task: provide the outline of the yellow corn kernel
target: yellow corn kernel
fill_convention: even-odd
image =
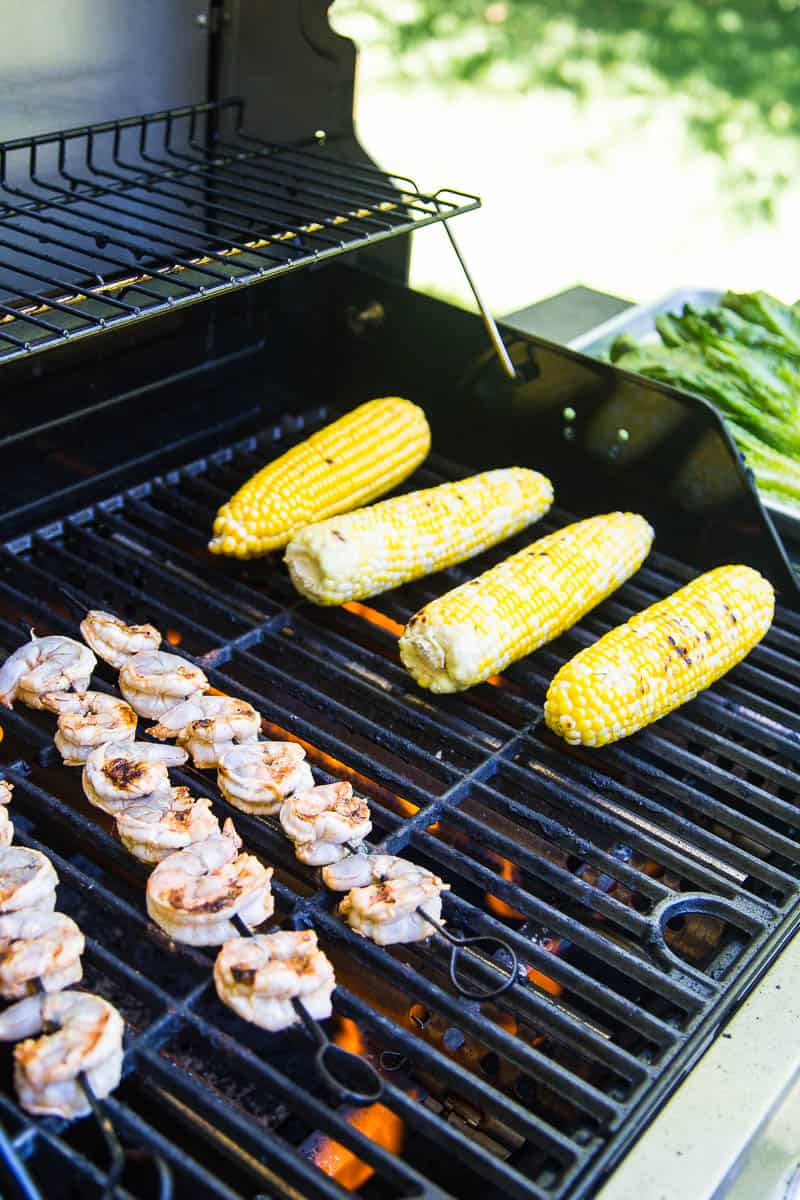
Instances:
[[[288,545],[285,559],[295,587],[309,599],[323,606],[363,599],[470,558],[535,521],[552,506],[553,486],[545,476],[522,467],[488,471],[470,478],[403,495],[303,528]]]
[[[650,549],[654,531],[640,515],[616,512],[583,520],[546,536],[476,578],[431,602],[412,618],[399,642],[402,661],[420,685],[436,692],[452,692],[466,689],[502,671],[507,665],[560,635],[637,571]]]
[[[296,531],[305,525],[364,504],[396,486],[424,460],[430,447],[430,431],[423,411],[409,401],[396,396],[368,401],[307,439],[267,465],[243,485],[218,512],[208,550],[245,559],[262,555],[286,545]]]
[[[674,710],[721,677],[749,653],[769,629],[774,611],[774,590],[768,581],[748,566],[736,565],[715,568],[612,630],[560,668],[548,690],[544,712],[548,727],[571,743],[598,747],[625,737]]]

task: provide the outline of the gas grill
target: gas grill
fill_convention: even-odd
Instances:
[[[13,651],[28,629],[76,636],[76,611],[60,589],[130,620],[156,623],[174,650],[203,667],[213,686],[257,706],[266,737],[300,740],[320,782],[348,778],[373,808],[372,848],[409,857],[443,876],[448,929],[503,938],[519,958],[515,985],[493,1001],[466,1000],[453,986],[442,940],[384,950],[348,929],[316,872],[298,863],[276,820],[232,811],[209,774],[185,768],[172,775],[234,820],[247,848],[275,866],[276,921],[283,928],[314,928],[338,975],[330,1037],[371,1061],[384,1079],[379,1105],[333,1101],[309,1071],[309,1041],[299,1028],[274,1036],[242,1023],[215,998],[211,953],[171,943],[146,919],[143,866],[129,856],[52,746],[52,717],[21,707],[2,715],[1,774],[13,784],[17,842],[46,851],[61,877],[58,904],[87,934],[85,985],[118,1005],[128,1027],[123,1084],[106,1103],[124,1144],[157,1152],[173,1171],[175,1197],[440,1198],[478,1195],[556,1200],[594,1194],[800,925],[800,685],[800,614],[791,564],[719,419],[705,404],[488,321],[496,352],[479,317],[411,291],[405,283],[408,233],[476,206],[468,192],[422,193],[409,179],[381,174],[358,150],[341,96],[352,92],[352,53],[326,29],[323,4],[245,6],[174,9],[201,34],[208,75],[179,66],[171,79],[194,77],[183,107],[132,118],[106,93],[101,123],[54,134],[29,129],[0,151],[0,356],[7,399],[0,444],[8,505],[0,521],[0,653]],[[433,427],[434,452],[404,487],[428,486],[504,462],[538,466],[555,479],[557,501],[536,536],[580,516],[630,505],[654,522],[657,547],[637,575],[564,637],[463,696],[436,697],[415,688],[397,660],[397,633],[420,605],[525,544],[526,533],[469,563],[363,603],[322,610],[298,600],[277,557],[242,564],[212,558],[205,549],[216,508],[255,470],[344,409],[389,392],[422,403]],[[725,680],[652,728],[601,752],[568,748],[544,729],[541,704],[554,671],[583,645],[707,567],[729,559],[752,562],[775,582],[781,603],[768,638]],[[47,1198],[103,1196],[108,1152],[94,1122],[26,1117],[14,1099],[10,1051],[0,1052],[0,1122]],[[251,38],[284,83],[279,52],[265,44],[274,17],[295,69],[322,64],[300,109],[268,105]],[[591,421],[611,399],[620,411],[680,411],[680,425],[652,440],[632,424],[598,452]],[[492,958],[463,956],[459,972],[479,988],[509,968],[501,950]],[[152,1163],[130,1168],[118,1196],[155,1196]],[[219,101],[219,88],[238,73],[245,100]],[[128,33],[133,47],[154,18],[146,5]],[[93,686],[113,690],[116,675],[100,663]]]

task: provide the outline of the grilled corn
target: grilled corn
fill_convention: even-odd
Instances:
[[[410,620],[400,641],[401,660],[420,685],[436,692],[452,692],[466,689],[503,670],[510,663],[556,637],[623,583],[640,567],[652,544],[653,531],[645,519],[632,513],[613,513],[581,521],[544,537],[481,575],[428,604]]]
[[[749,567],[734,564],[709,571],[665,599],[639,613],[580,652],[561,668],[551,683],[545,703],[545,721],[552,730],[571,743],[598,747],[629,735],[677,708],[725,674],[759,642],[770,626],[774,610],[774,592],[768,581]]]
[[[245,559],[269,553],[286,545],[294,533],[305,525],[364,504],[396,486],[422,462],[430,447],[430,429],[421,408],[402,398],[390,397],[369,401],[305,440],[266,466],[244,484],[218,512],[208,550]]]
[[[520,467],[489,471],[460,481],[404,495],[300,529],[287,547],[286,562],[296,589],[313,602],[327,606],[365,598],[467,559],[513,534],[543,515],[553,502],[553,486],[545,476]]]

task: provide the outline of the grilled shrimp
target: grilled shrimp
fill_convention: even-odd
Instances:
[[[0,916],[0,995],[7,999],[17,999],[43,989],[47,992],[61,991],[82,978],[81,957],[85,946],[83,934],[71,918],[59,912],[45,912],[29,909]]]
[[[156,745],[143,742],[125,742],[102,745],[91,751],[84,765],[82,776],[83,790],[90,803],[108,813],[115,815],[131,803],[154,794],[169,794],[171,788],[167,767],[182,765],[186,760],[186,752],[177,747]]]
[[[30,707],[39,709],[43,707],[42,697],[45,693],[70,690],[85,691],[97,662],[94,654],[81,642],[62,636],[47,636],[39,639],[31,630],[31,641],[21,646],[7,659],[0,670],[0,703],[11,708],[17,698]]]
[[[33,1114],[55,1114],[66,1118],[85,1115],[92,1110],[78,1078],[83,1073],[96,1097],[102,1100],[119,1084],[123,1059],[123,1021],[117,1010],[100,996],[82,992],[67,991],[48,995],[33,995],[19,1001],[0,1014],[0,1041],[20,1041],[14,1051],[14,1077],[17,1093],[23,1108]]]
[[[266,868],[253,855],[237,853],[242,843],[231,822],[226,820],[222,833],[168,856],[157,865],[149,878],[147,886],[147,910],[152,919],[175,940],[194,945],[219,945],[238,933],[230,919],[236,913],[251,927],[256,927],[270,916],[274,908],[270,884],[273,868]]]
[[[418,868],[403,858],[387,854],[356,854],[323,868],[322,873],[323,882],[330,890],[342,892],[380,882],[404,873],[408,867]]]
[[[8,814],[7,806],[12,799],[13,785],[0,779],[0,848],[10,846],[13,840],[14,832],[14,826]]]
[[[125,662],[119,673],[119,687],[124,697],[139,715],[146,718],[157,720],[170,709],[197,692],[202,692],[208,687],[208,681],[202,670],[181,657],[164,651],[145,651],[134,655]]]
[[[121,668],[130,658],[139,653],[147,651],[157,651],[162,641],[162,634],[151,624],[137,625],[128,625],[116,616],[101,610],[90,610],[80,625],[81,632],[85,640],[97,656],[116,669]]]
[[[43,854],[35,850],[17,846],[10,846],[0,850],[0,915],[27,909],[34,909],[44,912],[52,912],[55,907],[55,892],[59,877],[49,859]]]
[[[127,742],[136,736],[137,715],[126,702],[116,697],[95,691],[69,693],[57,692],[42,695],[42,706],[58,714],[58,726],[54,741],[66,765],[83,765],[93,749],[108,742]]]
[[[249,744],[227,750],[220,756],[217,780],[220,790],[230,804],[247,813],[258,815],[272,815],[278,812],[285,797],[296,791],[305,790],[314,787],[314,780],[302,746],[294,742],[268,741]]]
[[[280,1031],[300,1020],[291,1002],[298,997],[309,1014],[319,1020],[329,1017],[332,1011],[331,995],[335,985],[334,970],[327,956],[318,947],[315,931],[284,931],[228,941],[222,946],[214,965],[214,981],[219,998],[245,1020],[272,1032]]]
[[[117,831],[123,844],[135,857],[144,862],[157,863],[176,851],[220,834],[218,819],[211,810],[211,801],[206,798],[192,798],[187,787],[176,787],[165,793],[158,793],[130,804],[116,814]]]
[[[285,833],[294,842],[297,858],[309,865],[320,866],[338,861],[353,852],[344,843],[353,844],[360,843],[372,830],[369,807],[366,800],[354,795],[350,782],[337,782],[296,793],[284,800],[280,813],[280,821]]]
[[[260,729],[260,716],[253,706],[243,700],[227,696],[205,695],[198,694],[164,712],[158,724],[147,729],[150,735],[161,740],[173,738],[189,752],[197,768],[217,767],[221,755],[237,744],[256,743]]]
[[[435,920],[441,924],[441,892],[450,888],[439,877],[415,864],[393,856],[373,856],[391,860],[385,867],[385,873],[373,875],[375,882],[353,887],[341,902],[339,911],[353,929],[380,945],[415,942],[427,938],[433,931],[433,926],[416,910],[421,907]],[[372,862],[372,855],[365,862]],[[352,859],[364,858],[359,855]]]

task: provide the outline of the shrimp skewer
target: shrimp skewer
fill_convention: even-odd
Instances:
[[[162,634],[151,624],[137,625],[128,625],[119,618],[102,610],[90,610],[80,624],[82,636],[98,657],[113,667],[119,669],[136,654],[147,651],[157,651],[162,641]]]
[[[220,999],[246,1020],[275,1033],[299,1021],[317,1046],[314,1067],[325,1087],[339,1098],[362,1104],[376,1103],[383,1091],[383,1079],[372,1063],[330,1041],[319,1022],[331,1014],[331,995],[335,985],[333,966],[319,948],[314,931],[284,931],[262,935],[254,934],[236,914],[232,922],[242,937],[225,943],[217,957],[214,970],[215,985]]]
[[[44,912],[52,912],[55,907],[55,893],[58,882],[58,876],[49,859],[43,854],[35,850],[17,846],[10,846],[0,850],[0,915],[27,909],[34,909]]]
[[[176,851],[220,834],[218,819],[211,810],[211,801],[206,798],[192,798],[187,788],[178,786],[167,793],[158,793],[134,802],[116,814],[116,824],[119,837],[130,853],[143,862],[157,863]]]
[[[13,840],[14,832],[14,826],[9,816],[7,807],[12,800],[13,785],[4,780],[0,780],[0,849],[10,846]]]
[[[227,750],[219,759],[217,781],[221,792],[231,805],[247,813],[255,815],[273,815],[279,812],[283,800],[294,792],[306,790],[314,786],[314,780],[302,746],[294,742],[268,741],[248,744]]]
[[[90,803],[114,816],[131,803],[153,795],[168,795],[171,790],[167,767],[182,765],[186,760],[186,752],[177,747],[155,745],[143,742],[106,743],[93,750],[85,762],[82,777],[83,790]]]
[[[383,855],[366,856],[355,855],[325,869],[322,877],[330,887],[329,880],[341,886],[346,880],[345,863],[355,863],[349,870],[349,878],[365,881],[351,886],[339,907],[339,912],[353,929],[380,945],[416,942],[428,938],[435,928],[442,929],[444,924],[441,917],[441,893],[450,889],[438,876],[414,863],[393,856]],[[424,904],[424,913],[419,911]]]
[[[376,853],[369,855],[360,854],[353,855],[323,867],[322,878],[326,887],[333,891],[346,892],[354,888],[362,887],[400,876],[409,868],[420,869],[407,860],[390,854]]]
[[[34,1115],[54,1114],[67,1118],[86,1115],[91,1111],[88,1089],[99,1099],[110,1094],[119,1083],[122,1069],[124,1024],[118,1011],[102,997],[88,993],[67,991],[54,994],[39,994],[22,999],[0,1014],[0,1041],[16,1041],[14,1076],[16,1090],[23,1108]]]
[[[202,670],[181,657],[164,651],[145,651],[134,655],[125,662],[119,673],[119,687],[124,697],[135,711],[142,717],[157,720],[169,710],[196,693],[205,691],[209,683]]]
[[[87,691],[91,674],[96,665],[95,655],[82,643],[67,637],[59,636],[37,637],[31,630],[31,640],[20,647],[7,658],[0,670],[0,704],[10,708],[17,699],[31,708],[44,708],[42,696],[49,692]]]
[[[83,934],[71,918],[59,912],[45,912],[28,909],[0,916],[0,995],[7,999],[16,999],[39,991],[52,992],[60,991],[81,979],[83,973],[81,959],[85,944]]]
[[[280,811],[280,821],[285,833],[294,842],[296,857],[308,865],[320,866],[338,861],[351,853],[370,834],[372,827],[369,806],[365,800],[354,795],[350,782],[337,782],[294,793],[284,801]]]
[[[271,1032],[277,1032],[298,1022],[300,1017],[291,1000],[298,998],[309,1015],[317,1021],[329,1017],[332,1011],[331,996],[335,986],[334,970],[328,958],[318,946],[315,931],[305,930],[238,937],[224,943],[215,961],[214,979],[218,997],[245,1020]]]
[[[93,749],[104,744],[126,742],[136,737],[137,715],[124,700],[101,692],[88,691],[81,693],[47,693],[42,696],[43,707],[58,714],[58,726],[54,741],[65,765],[83,765]]]
[[[251,744],[257,741],[260,729],[260,716],[253,706],[243,700],[225,696],[196,694],[164,713],[158,724],[147,729],[150,735],[161,740],[173,738],[189,753],[198,768],[216,767],[224,753],[239,744]]]
[[[270,883],[273,872],[252,855],[238,853],[242,843],[231,822],[226,820],[222,833],[170,855],[159,863],[150,876],[147,885],[147,909],[151,918],[175,940],[193,945],[220,945],[236,933],[232,920],[236,916],[249,927],[257,927],[272,914],[274,907]]]

